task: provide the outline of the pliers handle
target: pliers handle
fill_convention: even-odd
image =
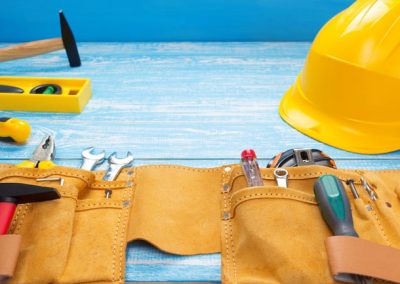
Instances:
[[[57,165],[53,162],[49,160],[47,161],[41,161],[38,163],[33,162],[29,160],[26,160],[17,165],[18,168],[33,168],[46,169],[50,169],[56,166]]]

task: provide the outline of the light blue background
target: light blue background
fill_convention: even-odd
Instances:
[[[57,13],[59,9],[63,9],[78,41],[234,41],[311,41],[323,24],[331,17],[351,4],[352,0],[193,0],[57,0],[38,0],[34,1],[18,0],[1,0],[0,28],[0,42],[12,42],[27,41],[60,36],[59,22]]]

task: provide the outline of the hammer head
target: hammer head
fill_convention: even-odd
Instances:
[[[64,47],[66,51],[69,62],[71,67],[79,67],[81,64],[81,62],[79,54],[74,36],[64,15],[62,10],[59,12],[61,28],[62,39]]]
[[[18,204],[27,203],[38,202],[56,199],[60,198],[60,195],[56,189],[48,187],[36,186],[27,184],[17,183],[0,183],[0,202],[10,202]]]

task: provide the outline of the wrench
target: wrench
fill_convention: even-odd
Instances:
[[[97,165],[101,164],[104,160],[105,156],[105,152],[104,151],[99,154],[93,154],[94,147],[90,147],[82,151],[82,160],[83,158],[82,164],[80,168],[85,170],[92,171],[95,167]]]
[[[124,158],[117,158],[117,156],[116,151],[109,156],[108,160],[109,166],[103,177],[103,180],[107,181],[111,181],[115,180],[122,169],[131,165],[134,159],[132,153],[128,152],[126,157]],[[113,190],[107,189],[105,191],[105,196],[107,199],[111,197],[112,191]]]

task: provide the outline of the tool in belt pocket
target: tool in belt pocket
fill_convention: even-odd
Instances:
[[[318,165],[325,166],[333,168],[336,168],[336,164],[334,160],[326,154],[320,150],[316,149],[308,149],[302,148],[304,149],[291,149],[280,153],[272,158],[272,160],[268,163],[267,168],[293,167],[301,166],[314,165]]]

